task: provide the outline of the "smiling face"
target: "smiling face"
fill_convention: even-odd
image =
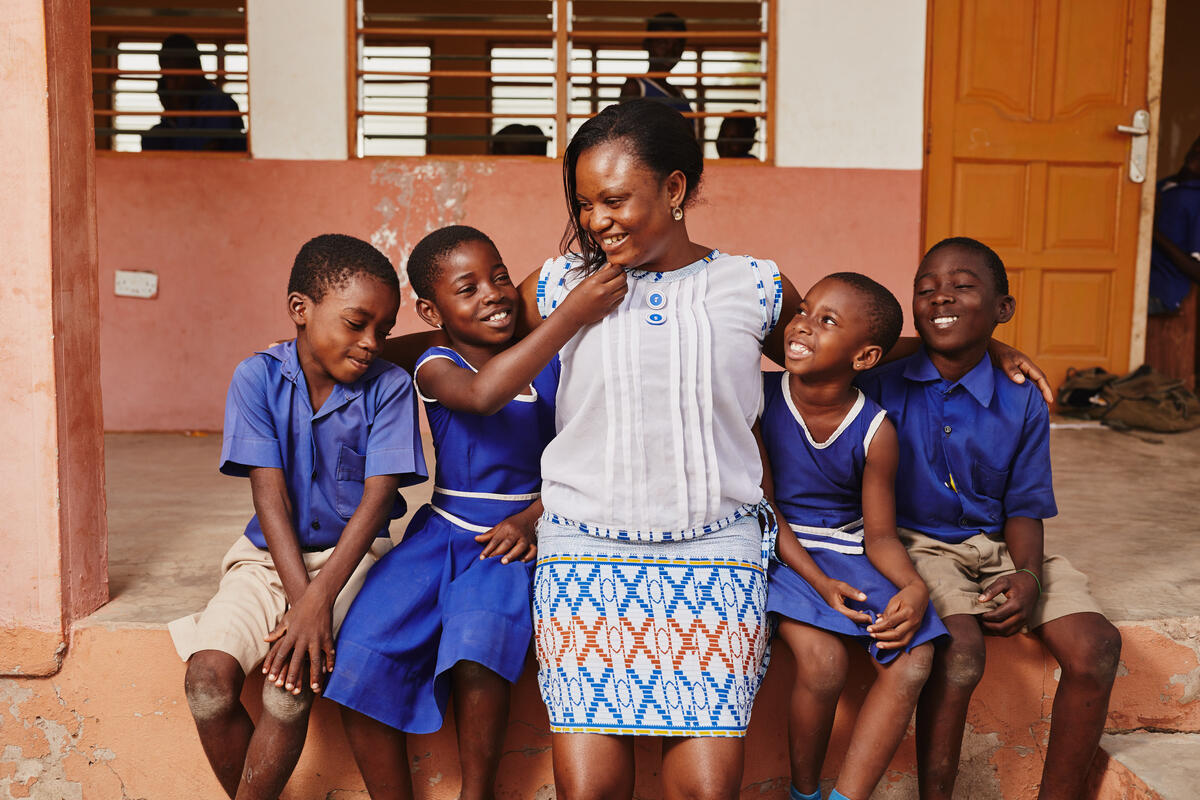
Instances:
[[[289,295],[289,311],[297,327],[297,349],[302,368],[311,389],[335,383],[351,383],[361,377],[380,352],[384,341],[394,325],[400,302],[399,292],[368,274],[353,275],[344,285],[329,287],[319,302],[302,293],[294,292]]]
[[[882,347],[873,344],[869,322],[862,310],[864,299],[854,288],[837,279],[825,278],[814,285],[805,296],[785,332],[785,366],[789,373],[809,378],[824,377],[852,377],[854,373],[874,366],[882,355]]]
[[[604,252],[610,263],[627,268],[655,269],[660,267],[682,234],[682,241],[686,244],[687,233],[682,224],[672,218],[671,210],[684,202],[686,180],[681,172],[674,172],[662,179],[640,161],[623,140],[613,140],[595,146],[581,153],[576,164],[576,199],[580,224]]]
[[[481,346],[489,348],[506,344],[511,340],[515,329],[518,293],[495,247],[487,241],[469,240],[463,242],[441,258],[431,300],[421,299],[417,301],[417,312],[429,324],[444,327],[451,341],[459,346]]]
[[[913,310],[914,322],[920,337],[931,355],[976,361],[986,349],[995,326],[1011,319],[1016,304],[1011,296],[1000,294],[990,273],[982,262],[982,256],[962,247],[950,245],[940,248],[926,256],[919,267],[914,286]]]

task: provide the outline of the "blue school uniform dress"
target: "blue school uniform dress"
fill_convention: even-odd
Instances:
[[[1157,192],[1156,227],[1170,240],[1186,253],[1200,252],[1200,180],[1171,176],[1159,182]],[[1176,311],[1191,290],[1192,280],[1182,273],[1166,253],[1156,244],[1152,249],[1149,289],[1152,306],[1151,313]]]
[[[764,373],[764,407],[760,427],[773,474],[776,504],[802,545],[825,574],[854,586],[867,595],[866,602],[847,601],[847,605],[875,617],[882,613],[898,589],[870,563],[864,549],[861,494],[863,471],[870,444],[887,412],[860,391],[858,399],[831,436],[824,442],[816,443],[791,398],[787,372]],[[886,663],[895,658],[899,650],[879,648],[866,631],[867,624],[856,623],[829,606],[820,595],[789,566],[774,560],[769,569],[767,610],[814,627],[858,639],[879,662]],[[908,650],[948,633],[945,627],[929,605]]]
[[[519,677],[531,639],[530,589],[533,563],[502,563],[500,557],[479,558],[484,547],[473,538],[526,507],[540,495],[540,455],[554,434],[554,402],[560,368],[557,358],[533,380],[532,394],[519,396],[495,414],[484,416],[450,410],[423,395],[437,455],[433,500],[416,513],[403,540],[372,569],[347,616],[337,643],[335,668],[324,694],[330,699],[407,733],[430,733],[441,728],[450,688],[450,669],[461,660],[479,663],[513,683]],[[472,368],[455,350],[435,346],[421,356],[414,375],[430,360],[446,359],[463,368]]]

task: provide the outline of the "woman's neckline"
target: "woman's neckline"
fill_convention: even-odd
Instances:
[[[633,269],[628,270],[627,275],[634,280],[644,280],[654,283],[675,281],[692,275],[702,270],[710,263],[722,254],[718,249],[713,249],[705,255],[689,264],[674,270],[664,271]]]

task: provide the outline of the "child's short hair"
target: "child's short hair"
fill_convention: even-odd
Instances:
[[[903,324],[903,311],[896,297],[885,287],[876,281],[862,274],[853,272],[842,272],[829,275],[828,279],[837,280],[849,286],[861,295],[865,301],[862,308],[868,322],[870,343],[881,347],[885,355],[896,343],[900,335]]]
[[[340,234],[325,234],[312,239],[303,245],[295,259],[289,279],[288,292],[300,292],[320,303],[327,291],[346,285],[354,277],[361,274],[369,275],[389,287],[399,292],[398,276],[392,264],[384,254],[367,242],[351,236]]]
[[[434,295],[434,287],[441,272],[441,261],[463,243],[474,241],[483,242],[495,248],[494,243],[487,235],[475,228],[464,225],[453,225],[438,229],[425,236],[414,248],[408,260],[406,268],[410,284],[419,297],[426,300],[432,300]]]
[[[962,236],[944,238],[931,247],[922,258],[922,262],[936,251],[944,247],[957,246],[979,256],[982,264],[990,274],[995,288],[1000,296],[1009,295],[1009,286],[1006,269],[1002,260],[997,253],[985,244],[973,238]]]

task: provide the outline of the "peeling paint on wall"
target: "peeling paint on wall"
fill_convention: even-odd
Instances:
[[[414,246],[427,234],[440,227],[463,223],[466,217],[466,204],[470,187],[477,178],[492,174],[493,168],[490,162],[467,162],[455,160],[424,160],[420,161],[382,161],[371,173],[371,185],[381,187],[384,192],[373,206],[379,220],[370,238],[371,243],[391,259],[398,271],[402,289],[409,287],[405,264]],[[402,293],[415,302],[415,294],[410,290]]]

